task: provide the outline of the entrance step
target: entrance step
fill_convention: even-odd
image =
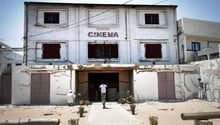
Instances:
[[[88,118],[88,124],[86,125],[145,125],[143,121],[137,119],[135,116],[131,115],[131,113],[127,111],[123,108],[118,103],[114,102],[107,102],[106,105],[107,108],[105,109],[102,108],[102,103],[93,103],[90,108],[90,112]]]

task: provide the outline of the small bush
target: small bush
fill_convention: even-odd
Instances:
[[[151,116],[149,117],[150,125],[158,125],[158,117],[156,116]]]
[[[132,113],[132,115],[136,115],[135,114],[136,105],[134,104],[130,104],[130,109]]]
[[[125,98],[121,98],[119,101],[119,103],[124,104],[126,103],[126,99]]]
[[[79,112],[78,112],[80,115],[80,117],[83,117],[84,111],[84,107],[80,106],[79,108]]]

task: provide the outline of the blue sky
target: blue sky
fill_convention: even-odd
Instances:
[[[0,39],[5,41],[5,43],[13,47],[23,47],[23,42],[22,37],[23,39],[24,19],[24,6],[23,2],[26,0],[0,0]],[[219,7],[220,3],[220,0],[133,0],[129,3],[153,4],[157,3],[159,4],[174,5],[178,5],[177,12],[177,19],[184,18],[182,17],[192,18],[211,21],[218,22],[220,22],[220,11]],[[102,2],[105,0],[52,0],[34,0],[32,1],[60,2],[70,2],[68,3],[75,2],[104,3],[123,3],[127,1],[128,0],[109,0],[106,2]]]

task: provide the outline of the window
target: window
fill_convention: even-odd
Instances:
[[[137,21],[138,27],[143,28],[168,28],[168,21],[169,17],[168,17],[169,15],[167,10],[151,10],[145,9],[147,10],[137,10]]]
[[[116,44],[88,44],[88,58],[95,58],[99,59],[108,58],[118,58],[118,45]]]
[[[44,44],[42,45],[43,49],[42,58],[45,59],[60,59],[60,48],[61,48],[60,44]]]
[[[59,24],[59,12],[45,12],[44,15],[44,24]]]
[[[162,48],[161,44],[145,44],[145,58],[162,58],[162,52],[161,48]]]
[[[47,8],[43,8],[41,9],[37,9],[36,22],[35,26],[52,27],[59,27],[68,25],[68,9],[62,8],[53,8],[55,9],[49,8],[51,9]]]
[[[200,43],[198,42],[192,42],[192,51],[199,51],[200,49]]]
[[[145,24],[159,24],[159,14],[145,14]]]

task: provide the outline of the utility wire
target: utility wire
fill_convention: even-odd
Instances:
[[[153,5],[157,5],[164,2],[169,1],[167,0],[163,0],[159,1],[153,4]]]
[[[101,12],[95,15],[81,20],[75,23],[68,25],[64,27],[62,27],[48,31],[36,34],[30,35],[27,37],[32,37],[41,35],[53,32],[56,32],[66,30],[72,28],[76,28],[80,26],[87,25],[87,23],[83,24],[79,24],[81,23],[89,20],[90,19],[94,18],[108,12],[112,10],[113,9],[108,9],[106,10]],[[167,1],[169,0],[163,0],[158,2],[157,2],[151,5],[156,5]],[[124,5],[131,2],[132,1],[134,0],[129,0],[120,5]],[[93,21],[94,22],[96,22],[110,18],[110,17],[106,18],[105,18]]]
[[[37,36],[40,35],[52,32],[65,28],[67,28],[74,25],[80,24],[82,22],[86,21],[90,19],[98,16],[103,14],[112,10],[113,9],[108,9],[104,11],[102,11],[102,12],[90,17],[84,19],[80,21],[66,26],[67,27],[62,27],[52,30],[44,32],[41,33],[28,36],[29,37]],[[120,5],[124,5],[134,0],[129,0],[127,1]]]
[[[64,29],[60,29],[54,32],[66,30],[72,28],[78,28],[76,27],[87,25],[87,23],[85,23],[83,24],[74,26],[68,27]],[[115,17],[116,16],[111,16],[109,17],[96,20],[92,21],[95,22],[96,22],[108,19]]]

